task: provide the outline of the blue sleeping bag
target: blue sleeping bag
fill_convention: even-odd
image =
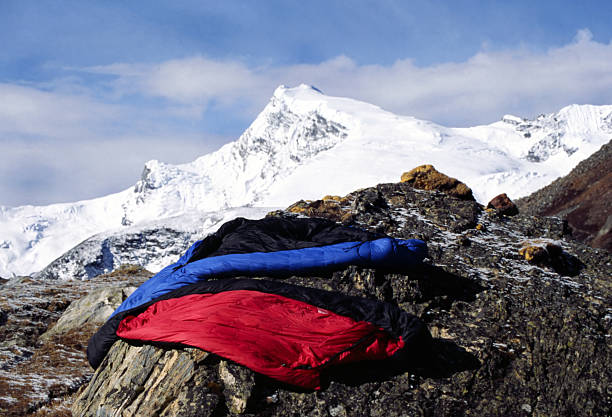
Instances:
[[[167,266],[143,284],[122,303],[113,314],[139,306],[178,288],[213,278],[225,278],[235,276],[252,276],[283,275],[321,271],[330,271],[344,268],[349,265],[377,268],[398,269],[411,268],[420,264],[427,254],[427,247],[425,242],[415,239],[407,240],[384,237],[372,240],[344,242],[322,246],[267,252],[237,253],[204,258],[192,262],[188,261],[203,241],[198,241],[174,264]]]

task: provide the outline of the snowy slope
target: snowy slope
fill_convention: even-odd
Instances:
[[[346,123],[349,138],[332,149],[313,158],[281,182],[276,182],[262,201],[270,205],[279,205],[288,200],[320,198],[324,194],[345,194],[359,187],[371,186],[381,182],[398,181],[400,174],[418,165],[430,163],[442,172],[466,182],[473,190],[477,200],[485,204],[497,194],[505,192],[512,198],[525,196],[566,174],[579,162],[589,156],[612,138],[612,106],[569,106],[554,114],[540,116],[534,120],[521,119],[514,116],[505,116],[502,121],[489,125],[470,128],[448,128],[414,118],[395,115],[374,106],[345,99],[326,99],[325,107],[341,108],[344,114],[350,116]],[[308,99],[317,101],[315,94],[311,92]]]
[[[61,279],[65,278],[86,279],[114,270],[122,264],[134,264],[142,266],[151,271],[158,271],[167,265],[175,262],[185,251],[194,242],[215,231],[224,223],[237,217],[254,218],[262,218],[271,209],[258,207],[242,207],[215,211],[208,213],[193,212],[165,219],[147,222],[113,231],[106,231],[92,236],[70,249],[43,269],[36,277],[46,279]]]
[[[13,208],[0,207],[0,276],[26,275],[41,269],[55,258],[86,238],[102,231],[120,227],[123,214],[122,204],[131,193],[131,189],[123,192],[92,200],[45,206],[25,206]]]
[[[147,161],[141,179],[134,187],[116,194],[88,201],[39,207],[0,208],[0,276],[6,277],[39,271],[56,258],[90,236],[103,232],[117,235],[154,220],[163,225],[163,219],[242,206],[285,206],[297,200],[319,198],[327,194],[345,194],[357,188],[398,180],[402,172],[425,163],[431,163],[439,170],[464,181],[472,188],[477,199],[484,203],[499,192],[507,192],[512,199],[529,194],[568,172],[579,162],[612,138],[612,106],[569,106],[556,113],[528,120],[509,115],[492,125],[458,129],[448,128],[410,117],[396,115],[369,104],[345,98],[330,97],[311,87],[303,85],[295,88],[279,87],[266,107],[239,139],[188,164],[172,165],[157,161]]]

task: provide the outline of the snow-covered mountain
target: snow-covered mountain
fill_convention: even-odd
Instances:
[[[254,218],[263,218],[270,209],[258,207],[240,207],[205,213],[192,212],[169,218],[148,222],[115,230],[102,232],[90,237],[72,248],[53,261],[37,274],[37,278],[50,279],[62,279],[66,278],[87,279],[114,270],[122,264],[133,264],[142,266],[151,271],[157,271],[176,261],[193,242],[215,231],[224,223],[237,217]]]
[[[285,206],[299,199],[315,199],[327,194],[345,194],[357,188],[398,180],[401,173],[421,164],[431,163],[440,171],[464,181],[472,188],[477,199],[484,203],[495,195],[505,191],[511,198],[523,197],[562,176],[612,138],[612,106],[569,105],[555,114],[542,115],[531,121],[510,115],[490,125],[467,128],[449,128],[410,117],[396,115],[373,105],[345,98],[330,97],[311,87],[303,85],[295,88],[279,87],[263,111],[237,141],[229,143],[217,151],[182,165],[172,165],[157,161],[146,162],[141,178],[134,187],[108,196],[86,201],[45,206],[0,207],[0,276],[7,277],[38,272],[56,258],[91,236],[100,233],[98,241],[136,232],[152,222],[161,229],[166,219],[181,218],[182,230],[204,231],[188,222],[206,222],[216,211],[243,206],[258,207]],[[240,215],[255,217],[263,215],[264,210],[244,208]]]

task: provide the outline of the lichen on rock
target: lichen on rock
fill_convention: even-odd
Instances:
[[[467,185],[456,179],[439,172],[431,164],[422,165],[402,174],[401,181],[409,184],[416,188],[426,190],[438,190],[458,198],[468,200],[474,200],[472,191]]]
[[[73,409],[75,415],[133,415],[137,413],[182,416],[238,414],[276,416],[298,415],[397,416],[407,415],[450,416],[462,415],[605,416],[612,405],[609,339],[612,262],[609,254],[566,239],[568,231],[560,219],[518,215],[510,217],[487,212],[476,201],[459,199],[446,194],[416,189],[406,182],[361,189],[341,198],[296,203],[300,209],[270,213],[276,216],[316,215],[401,238],[421,238],[427,241],[430,255],[421,269],[409,271],[386,271],[351,267],[323,276],[286,276],[286,282],[395,303],[425,321],[435,338],[430,349],[412,360],[357,363],[338,368],[329,368],[323,388],[317,392],[302,392],[259,375],[239,365],[194,349],[117,343],[86,387],[79,394]],[[524,242],[545,242],[549,263],[529,262],[519,252]]]
[[[121,341],[114,344],[99,372],[95,373],[91,381],[79,395],[72,408],[73,414],[78,416],[99,415],[116,415],[117,410],[121,410],[121,415],[126,417],[147,415],[176,416],[185,415],[187,409],[192,416],[211,416],[223,397],[213,383],[212,371],[200,365],[210,356],[205,352],[194,348],[164,350],[156,348],[151,345],[131,346]]]
[[[129,292],[150,277],[151,273],[139,267],[118,268],[114,273],[103,275],[89,281],[66,281],[62,282],[24,277],[12,279],[0,288],[0,415],[9,417],[26,415],[63,416],[70,415],[72,396],[83,384],[87,383],[93,372],[87,361],[85,351],[89,338],[123,300]]]

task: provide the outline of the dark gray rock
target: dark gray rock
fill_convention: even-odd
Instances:
[[[477,202],[457,199],[442,193],[417,190],[405,184],[383,184],[322,202],[299,202],[290,210],[271,213],[278,216],[316,215],[405,238],[419,237],[428,241],[429,255],[422,269],[410,271],[384,271],[352,267],[321,277],[287,277],[288,282],[392,302],[425,320],[434,338],[433,348],[412,361],[400,363],[362,363],[329,370],[324,388],[317,392],[301,392],[211,355],[196,361],[194,349],[167,350],[150,346],[139,347],[118,343],[94,376],[91,384],[80,393],[73,409],[76,415],[94,415],[94,410],[127,415],[138,410],[165,415],[227,415],[240,412],[245,415],[323,416],[607,416],[612,405],[612,372],[610,366],[611,291],[612,261],[610,254],[566,239],[568,230],[560,219],[520,215],[508,217],[484,210]],[[555,263],[532,263],[518,253],[523,246],[535,239],[555,247]],[[117,389],[127,374],[137,374],[125,388]],[[195,398],[197,392],[199,401],[177,401],[173,398]],[[184,365],[167,367],[170,360]]]
[[[153,260],[161,258],[176,259],[185,251],[194,240],[194,232],[187,232],[165,227],[163,228],[147,228],[131,233],[120,232],[95,235],[77,245],[52,262],[35,276],[39,279],[54,280],[70,280],[74,279],[85,280],[113,271],[123,264],[129,264],[145,266]]]

